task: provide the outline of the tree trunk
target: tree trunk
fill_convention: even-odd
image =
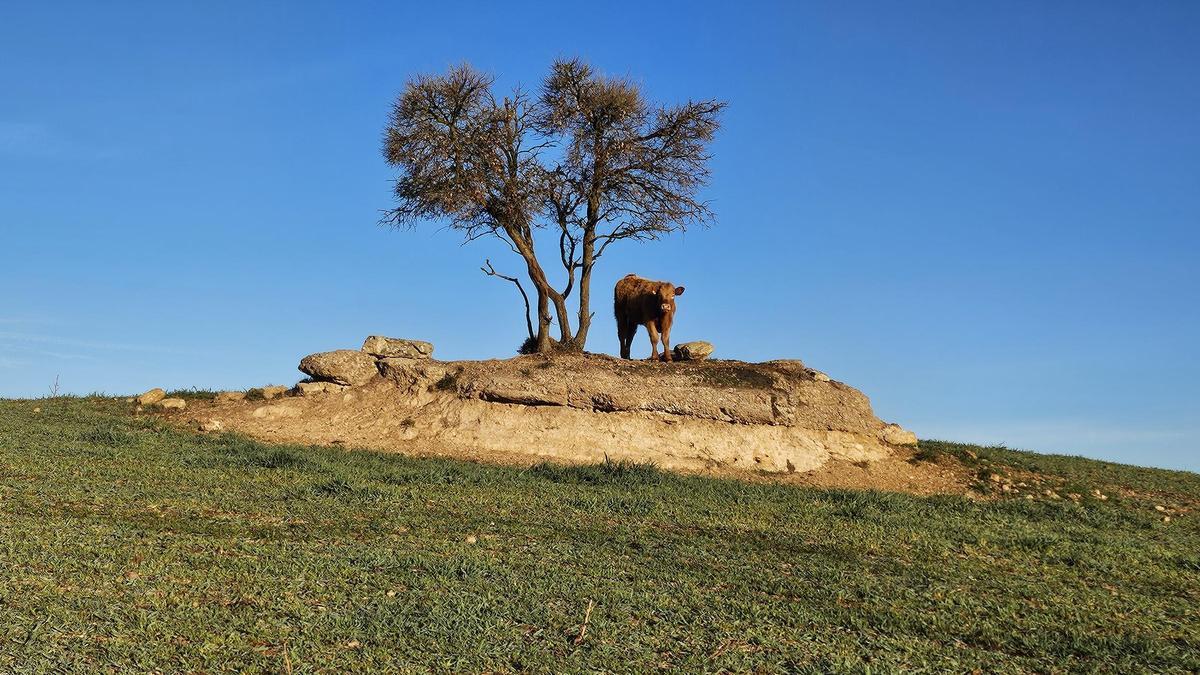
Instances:
[[[536,338],[536,351],[539,353],[545,353],[551,351],[552,347],[551,339],[549,333],[549,328],[551,320],[547,295],[539,286],[537,290],[538,314],[538,328]]]
[[[581,273],[578,289],[579,289],[577,327],[573,347],[576,351],[583,351],[587,339],[592,317],[592,313],[590,309],[590,283],[595,260],[594,256],[596,235],[593,227],[585,231],[583,241]]]
[[[537,342],[537,351],[542,354],[550,351],[554,348],[549,335],[549,325],[552,319],[549,308],[552,302],[560,324],[560,344],[571,344],[573,339],[566,302],[562,294],[555,290],[546,276],[537,258],[531,242],[522,237],[519,232],[509,231],[508,233],[518,252],[526,262],[528,275],[538,294],[539,324]]]

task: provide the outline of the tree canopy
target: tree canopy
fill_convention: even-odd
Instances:
[[[528,319],[529,300],[519,279],[497,273],[488,260],[483,272],[515,283],[526,299],[528,336],[539,352],[554,348],[549,326],[558,320],[558,347],[583,350],[591,323],[590,286],[595,264],[613,242],[653,240],[696,224],[707,225],[714,215],[699,194],[709,178],[708,147],[718,129],[725,102],[711,99],[670,106],[648,104],[639,86],[627,79],[603,76],[581,60],[556,60],[536,96],[516,87],[505,97],[496,96],[493,78],[463,64],[441,75],[421,75],[409,81],[395,102],[384,136],[383,151],[387,162],[398,169],[394,190],[396,205],[385,213],[385,222],[399,226],[427,220],[443,220],[469,240],[490,236],[501,240],[523,260],[536,297],[537,323]],[[535,237],[541,230],[558,239],[558,261],[567,277],[560,288],[553,285],[539,257]],[[573,329],[567,301],[574,292],[578,297]]]

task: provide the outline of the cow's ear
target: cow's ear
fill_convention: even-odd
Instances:
[[[681,286],[677,287],[676,287],[674,292],[676,296],[682,295],[685,291],[685,287]]]

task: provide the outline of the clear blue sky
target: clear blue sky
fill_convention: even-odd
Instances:
[[[797,358],[867,392],[879,414],[922,435],[1200,471],[1200,2],[943,2],[930,3],[529,3],[8,3],[0,26],[0,396],[41,396],[58,376],[63,391],[129,393],[152,387],[238,388],[297,380],[296,364],[306,352],[356,347],[371,333],[430,339],[443,359],[510,356],[524,333],[514,289],[478,273],[484,257],[515,271],[512,253],[429,226],[402,233],[377,227],[377,211],[390,205],[389,172],[378,151],[389,103],[408,77],[465,60],[498,76],[502,85],[536,85],[554,57],[579,55],[607,72],[632,76],[660,101],[719,96],[731,102],[714,153],[711,199],[718,216],[716,226],[654,244],[613,247],[597,274],[597,320],[590,349],[614,354],[618,347],[604,289],[629,270],[686,285],[674,338],[712,340],[723,358]]]

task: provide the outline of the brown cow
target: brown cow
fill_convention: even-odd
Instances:
[[[675,297],[684,293],[684,286],[677,287],[672,283],[645,279],[629,273],[617,282],[614,293],[614,307],[622,358],[629,359],[631,344],[639,325],[645,325],[651,342],[652,351],[651,360],[659,358],[657,349],[660,334],[663,347],[662,359],[669,362],[672,358],[670,347],[670,333],[676,309]]]

